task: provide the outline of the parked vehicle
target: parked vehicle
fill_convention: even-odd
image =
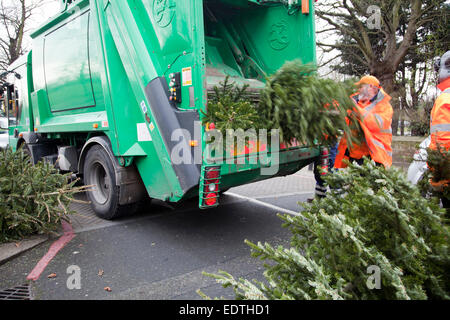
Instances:
[[[2,93],[0,91],[0,150],[5,149],[8,145],[9,141],[8,126],[8,119],[5,107],[5,105]]]
[[[291,146],[280,151],[267,147],[271,159],[279,158],[279,170],[269,175],[260,173],[267,165],[259,160],[259,147],[242,155],[227,151],[223,160],[207,152],[206,129],[199,122],[213,88],[228,75],[236,84],[249,84],[249,92],[257,98],[259,89],[263,87],[265,76],[274,73],[288,60],[300,59],[305,63],[316,62],[313,0],[272,1],[260,0],[195,0],[189,1],[161,0],[62,0],[61,12],[32,33],[32,50],[10,66],[6,87],[9,114],[9,143],[13,149],[24,148],[35,162],[44,159],[67,171],[83,177],[85,184],[96,186],[88,194],[94,210],[101,218],[110,219],[133,210],[135,204],[148,197],[169,202],[179,202],[198,196],[200,209],[218,206],[220,193],[228,188],[277,176],[295,173],[321,155],[320,148],[307,146]],[[172,156],[175,150],[183,150],[181,163],[174,163]],[[241,157],[257,159],[256,163],[238,163]]]
[[[0,150],[7,148],[9,140],[8,133],[9,132],[4,132],[0,131]]]

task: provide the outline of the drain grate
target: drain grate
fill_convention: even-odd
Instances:
[[[18,286],[11,289],[0,291],[0,300],[31,300],[30,287],[29,283],[25,285],[19,286]]]

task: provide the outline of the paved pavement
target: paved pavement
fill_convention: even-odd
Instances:
[[[55,257],[48,265],[38,280],[30,283],[30,292],[33,299],[158,299],[162,300],[177,299],[200,299],[195,290],[200,289],[211,297],[234,298],[232,290],[223,288],[212,279],[204,276],[202,272],[216,273],[222,269],[237,277],[264,281],[262,263],[250,257],[250,250],[243,240],[268,242],[274,245],[283,244],[288,246],[290,237],[288,230],[282,228],[280,219],[275,215],[279,212],[294,213],[301,211],[298,201],[304,201],[313,194],[315,183],[312,172],[306,168],[294,175],[275,178],[231,189],[221,198],[221,206],[215,209],[204,211],[198,209],[196,200],[185,203],[182,208],[174,209],[159,201],[139,214],[112,222],[98,219],[86,204],[73,204],[77,213],[73,218],[72,225],[76,236]],[[0,266],[0,290],[28,284],[25,278],[47,252],[52,244],[50,240]],[[81,289],[68,290],[67,283],[71,279],[70,266],[79,267]],[[111,288],[110,293],[104,288]]]

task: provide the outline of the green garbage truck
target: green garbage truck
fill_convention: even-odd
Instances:
[[[60,12],[33,32],[31,50],[11,65],[4,77],[3,103],[5,107],[10,147],[16,150],[21,148],[30,155],[33,162],[48,161],[64,172],[71,172],[81,177],[86,185],[93,186],[87,195],[97,216],[110,220],[131,211],[143,200],[154,199],[175,203],[198,197],[200,209],[209,208],[219,205],[221,193],[229,188],[273,177],[292,174],[321,157],[321,148],[294,144],[276,146],[272,143],[263,149],[269,161],[262,162],[259,156],[263,151],[260,142],[253,150],[246,147],[243,153],[226,150],[222,157],[216,157],[213,152],[208,152],[207,127],[201,124],[209,96],[217,85],[227,77],[238,84],[247,84],[249,93],[256,100],[267,75],[273,74],[288,60],[301,59],[304,63],[315,62],[314,0],[61,0]],[[272,165],[277,158],[277,170],[268,174],[262,171]]]

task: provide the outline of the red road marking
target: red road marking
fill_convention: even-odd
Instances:
[[[72,226],[66,221],[62,221],[62,225],[64,233],[64,235],[62,236],[52,244],[48,251],[43,257],[37,264],[27,277],[27,280],[31,280],[34,281],[38,280],[41,275],[47,266],[61,249],[65,247],[75,236]]]

